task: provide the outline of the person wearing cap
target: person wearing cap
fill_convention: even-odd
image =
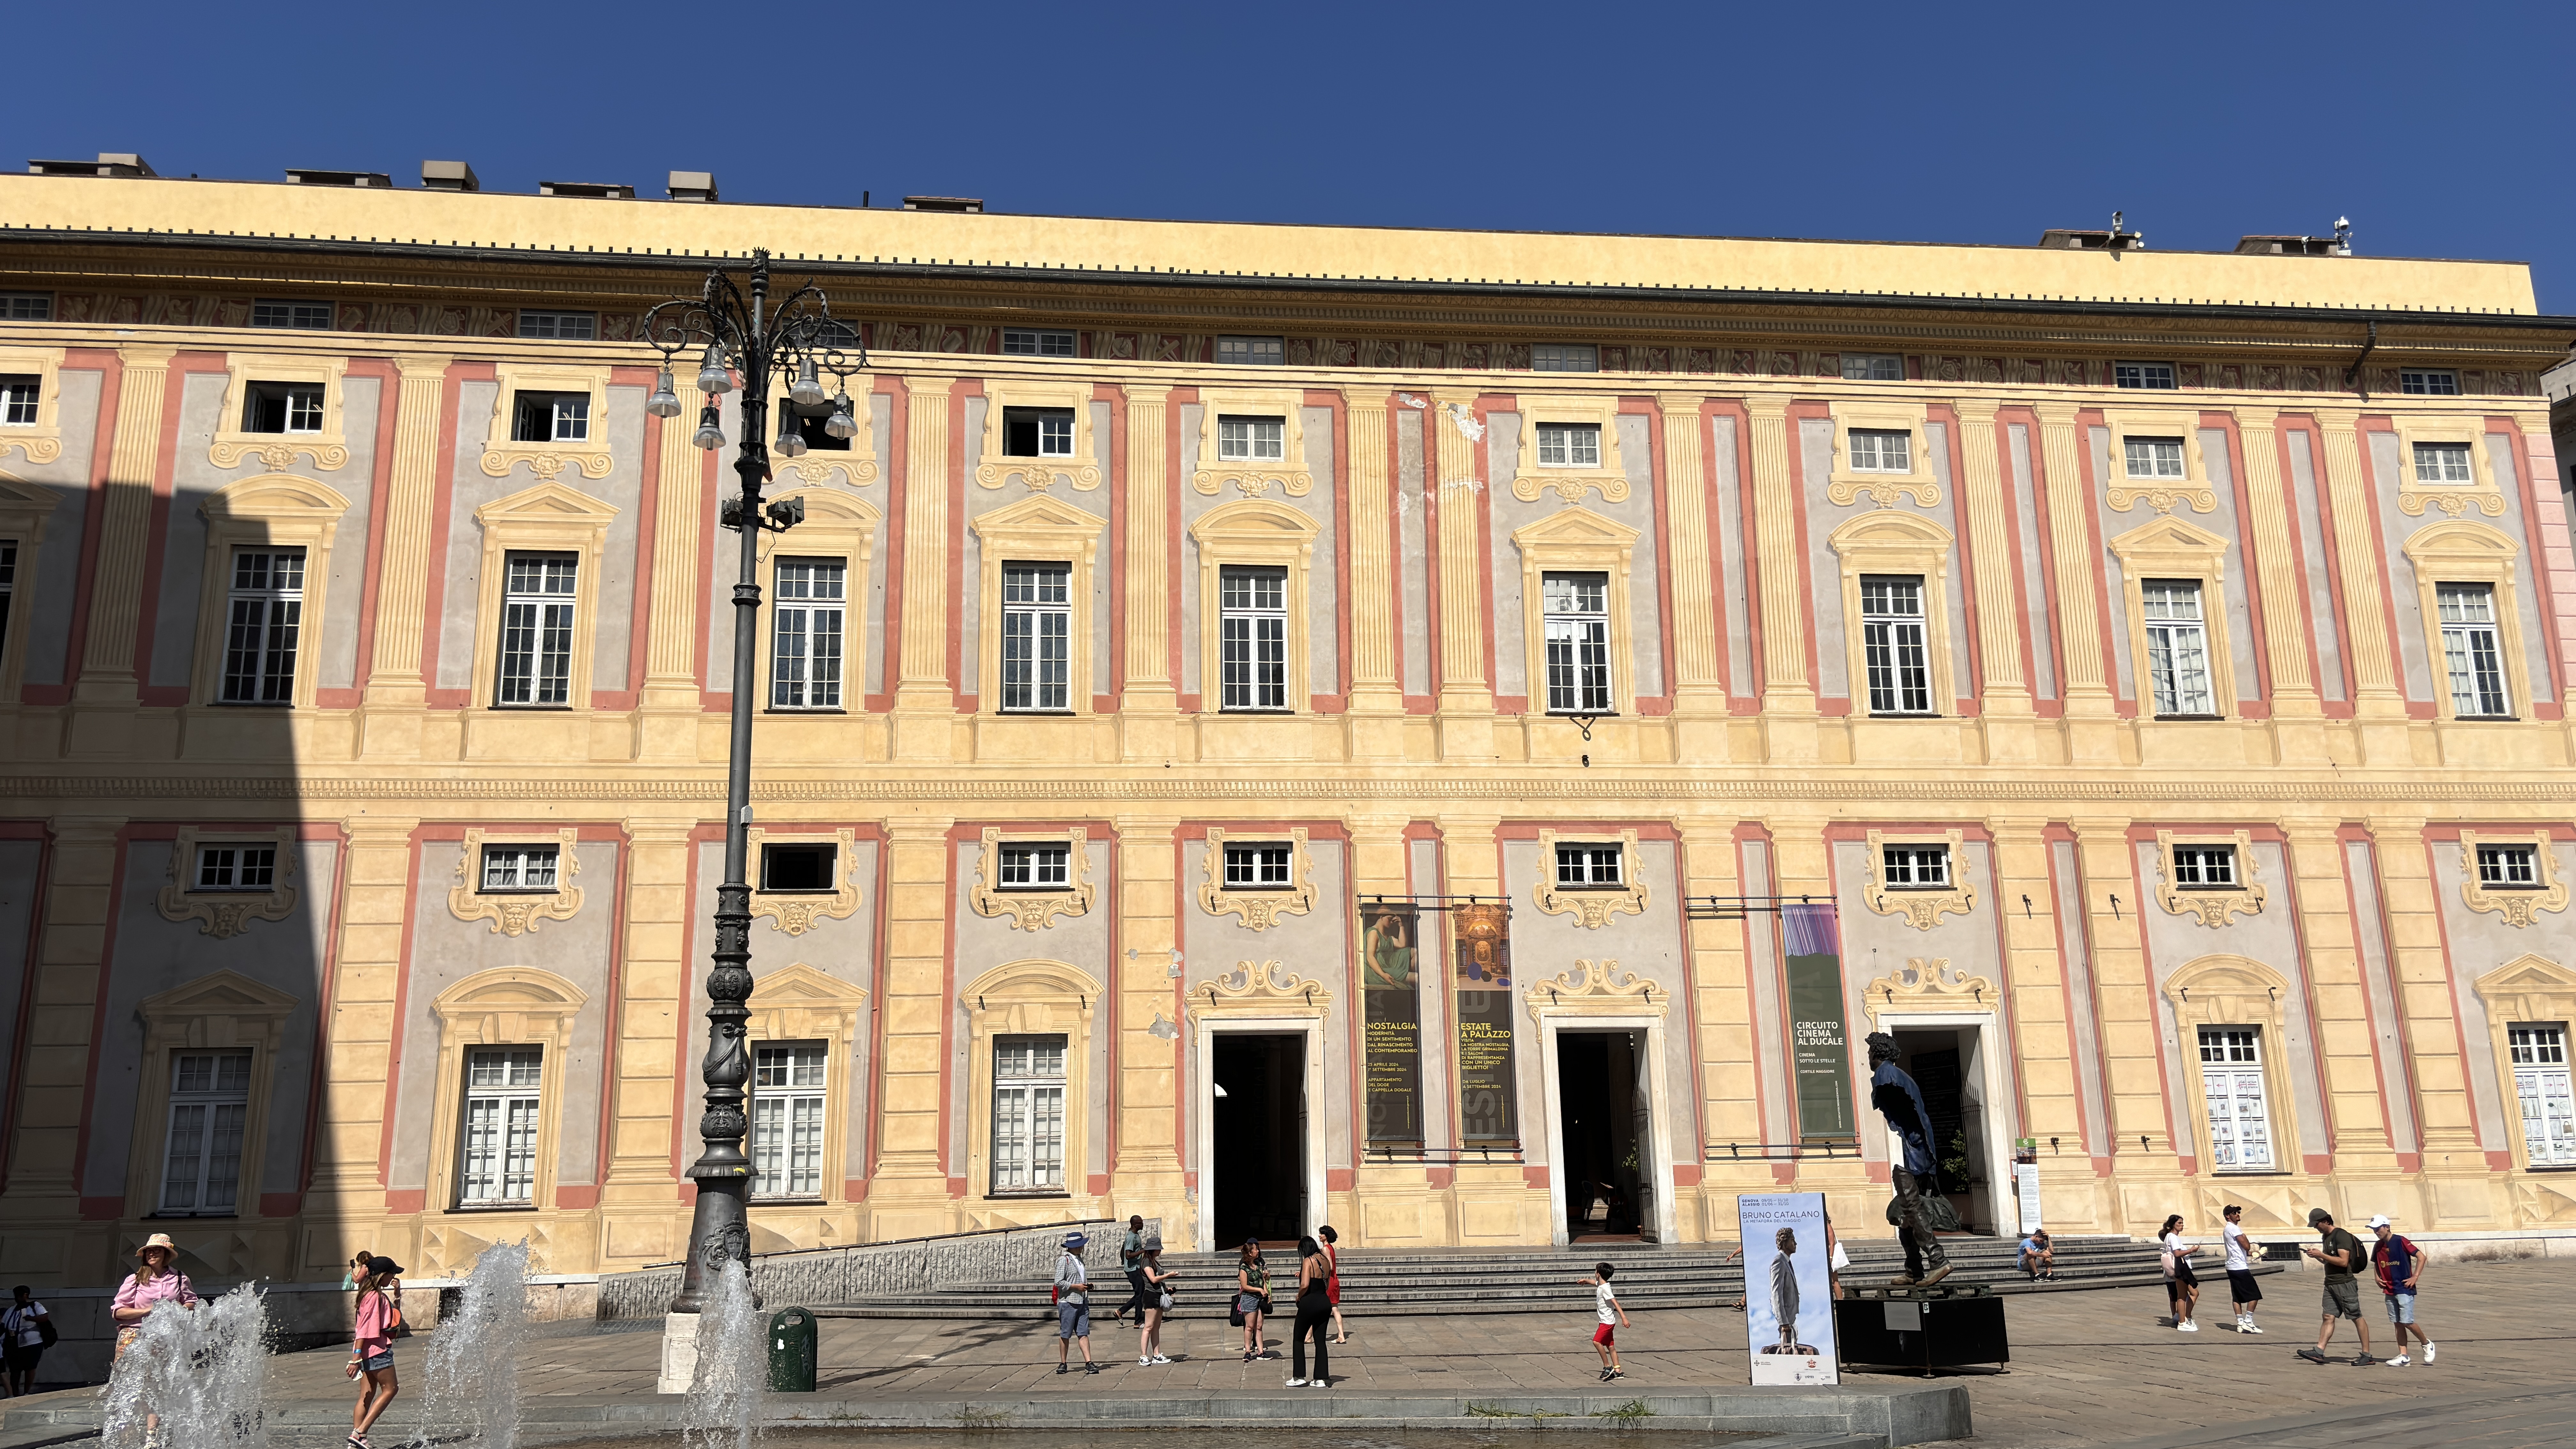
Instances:
[[[1172,1302],[1171,1284],[1178,1275],[1163,1268],[1160,1262],[1163,1245],[1159,1232],[1148,1232],[1141,1239],[1139,1273],[1144,1283],[1147,1301],[1140,1314],[1140,1366],[1169,1364],[1171,1360],[1162,1353],[1160,1342],[1161,1326]]]
[[[2309,1224],[2320,1232],[2321,1247],[2302,1247],[2302,1253],[2324,1267],[2323,1321],[2315,1348],[2298,1350],[2298,1356],[2320,1364],[2331,1362],[2325,1351],[2333,1335],[2337,1318],[2352,1320],[2360,1340],[2360,1353],[2350,1362],[2359,1367],[2378,1362],[2370,1353],[2367,1322],[2360,1313],[2356,1273],[2368,1256],[2357,1238],[2335,1225],[2332,1215],[2320,1207],[2308,1213]]]
[[[1089,1240],[1077,1231],[1066,1236],[1054,1274],[1054,1291],[1059,1327],[1059,1361],[1057,1374],[1069,1372],[1069,1354],[1072,1344],[1079,1339],[1086,1375],[1100,1372],[1089,1345],[1090,1325],[1087,1270],[1081,1255]]]
[[[2390,1217],[2375,1214],[2367,1224],[2377,1240],[2371,1252],[2375,1275],[2385,1299],[2399,1351],[2386,1362],[2392,1368],[2408,1367],[2407,1339],[2410,1330],[2421,1345],[2423,1360],[2428,1366],[2435,1362],[2436,1349],[2415,1316],[2417,1288],[2426,1262],[2424,1254],[2410,1240],[2393,1232]]]
[[[2252,1270],[2255,1253],[2241,1225],[2242,1205],[2230,1204],[2223,1209],[2223,1235],[2225,1269],[2229,1282],[2236,1331],[2241,1334],[2260,1334],[2264,1332],[2255,1321],[2255,1309],[2263,1297]]]
[[[367,1433],[399,1394],[392,1340],[401,1320],[395,1292],[402,1266],[386,1256],[368,1256],[357,1282],[353,1350],[346,1369],[346,1377],[360,1381],[359,1395],[353,1410],[353,1428],[346,1441],[350,1449],[373,1449]]]

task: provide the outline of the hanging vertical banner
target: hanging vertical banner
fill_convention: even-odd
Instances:
[[[1831,904],[1784,904],[1780,910],[1799,1135],[1802,1139],[1855,1137],[1856,1129],[1836,912]]]
[[[1462,1143],[1516,1141],[1515,1085],[1513,1078],[1513,1005],[1508,933],[1509,908],[1502,904],[1470,904],[1451,907],[1456,957],[1454,985],[1458,1040],[1457,1063]]]
[[[1361,908],[1366,1129],[1368,1142],[1417,1143],[1423,1141],[1420,1064],[1419,914],[1412,904],[1365,904]]]
[[[1743,1251],[1745,1283],[1744,1303],[1754,1384],[1836,1384],[1839,1380],[1824,1197],[1821,1193],[1745,1194],[1738,1198],[1739,1236]]]

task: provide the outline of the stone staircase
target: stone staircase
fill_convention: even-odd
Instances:
[[[1601,1259],[1615,1263],[1618,1294],[1627,1309],[1731,1306],[1743,1293],[1742,1263],[1728,1261],[1725,1245],[1585,1244],[1563,1249],[1346,1250],[1340,1257],[1345,1315],[1381,1316],[1513,1312],[1589,1312],[1593,1291],[1577,1283]],[[1951,1282],[1986,1282],[1999,1294],[2161,1284],[2159,1250],[2152,1244],[2115,1236],[2061,1236],[2056,1240],[2058,1281],[2033,1285],[2015,1268],[2016,1240],[1963,1236],[1943,1239],[1955,1267]],[[955,1281],[924,1290],[861,1296],[845,1303],[808,1305],[820,1316],[932,1319],[1051,1318],[1049,1283],[1040,1275],[1017,1281]],[[1224,1315],[1234,1280],[1234,1254],[1165,1253],[1164,1264],[1179,1273],[1175,1318]],[[1842,1240],[1854,1265],[1843,1277],[1848,1288],[1880,1284],[1902,1268],[1902,1252],[1891,1236]],[[1094,1312],[1101,1319],[1129,1296],[1125,1283],[1095,1267]],[[1294,1263],[1292,1251],[1269,1253],[1275,1272]],[[1289,1294],[1274,1288],[1274,1302],[1284,1308]]]

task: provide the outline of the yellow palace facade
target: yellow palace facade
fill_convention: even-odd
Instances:
[[[754,806],[753,1246],[766,1251],[1139,1211],[1199,1247],[1332,1222],[1359,1247],[1731,1238],[1737,1193],[1801,1188],[1875,1221],[1888,1171],[1858,1038],[1891,1031],[1935,1109],[1948,1190],[1977,1230],[2149,1231],[2169,1210],[2295,1232],[2312,1204],[2515,1252],[2576,1235],[2575,917],[2576,560],[2538,377],[2569,344],[2518,265],[2352,258],[2299,239],[2172,255],[2097,233],[2008,248],[1388,231],[751,206],[558,186],[537,197],[357,184],[193,182],[48,162],[0,183],[0,1035],[8,1044],[0,1271],[41,1284],[107,1282],[142,1234],[173,1232],[200,1277],[324,1281],[361,1245],[434,1276],[526,1235],[550,1272],[579,1275],[672,1260],[685,1242],[732,674],[730,450],[697,447],[693,358],[676,420],[652,418],[641,310],[760,246],[822,288],[865,351],[846,439],[805,418],[771,488],[805,517],[764,543]]]

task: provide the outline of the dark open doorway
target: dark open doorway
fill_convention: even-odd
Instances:
[[[1987,1150],[1981,1029],[1974,1026],[1897,1027],[1893,1032],[1901,1053],[1898,1064],[1916,1079],[1932,1124],[1940,1190],[1948,1197],[1968,1232],[1997,1234],[2000,1217]]]
[[[1237,1246],[1248,1237],[1291,1242],[1311,1228],[1305,1196],[1305,1040],[1304,1036],[1222,1032],[1214,1035],[1211,1066],[1218,1092],[1213,1103],[1210,1194],[1214,1244],[1220,1252]]]
[[[1651,1106],[1644,1066],[1642,1033],[1630,1031],[1560,1031],[1556,1039],[1566,1227],[1569,1241],[1654,1237],[1656,1219],[1648,1154],[1651,1149]]]

